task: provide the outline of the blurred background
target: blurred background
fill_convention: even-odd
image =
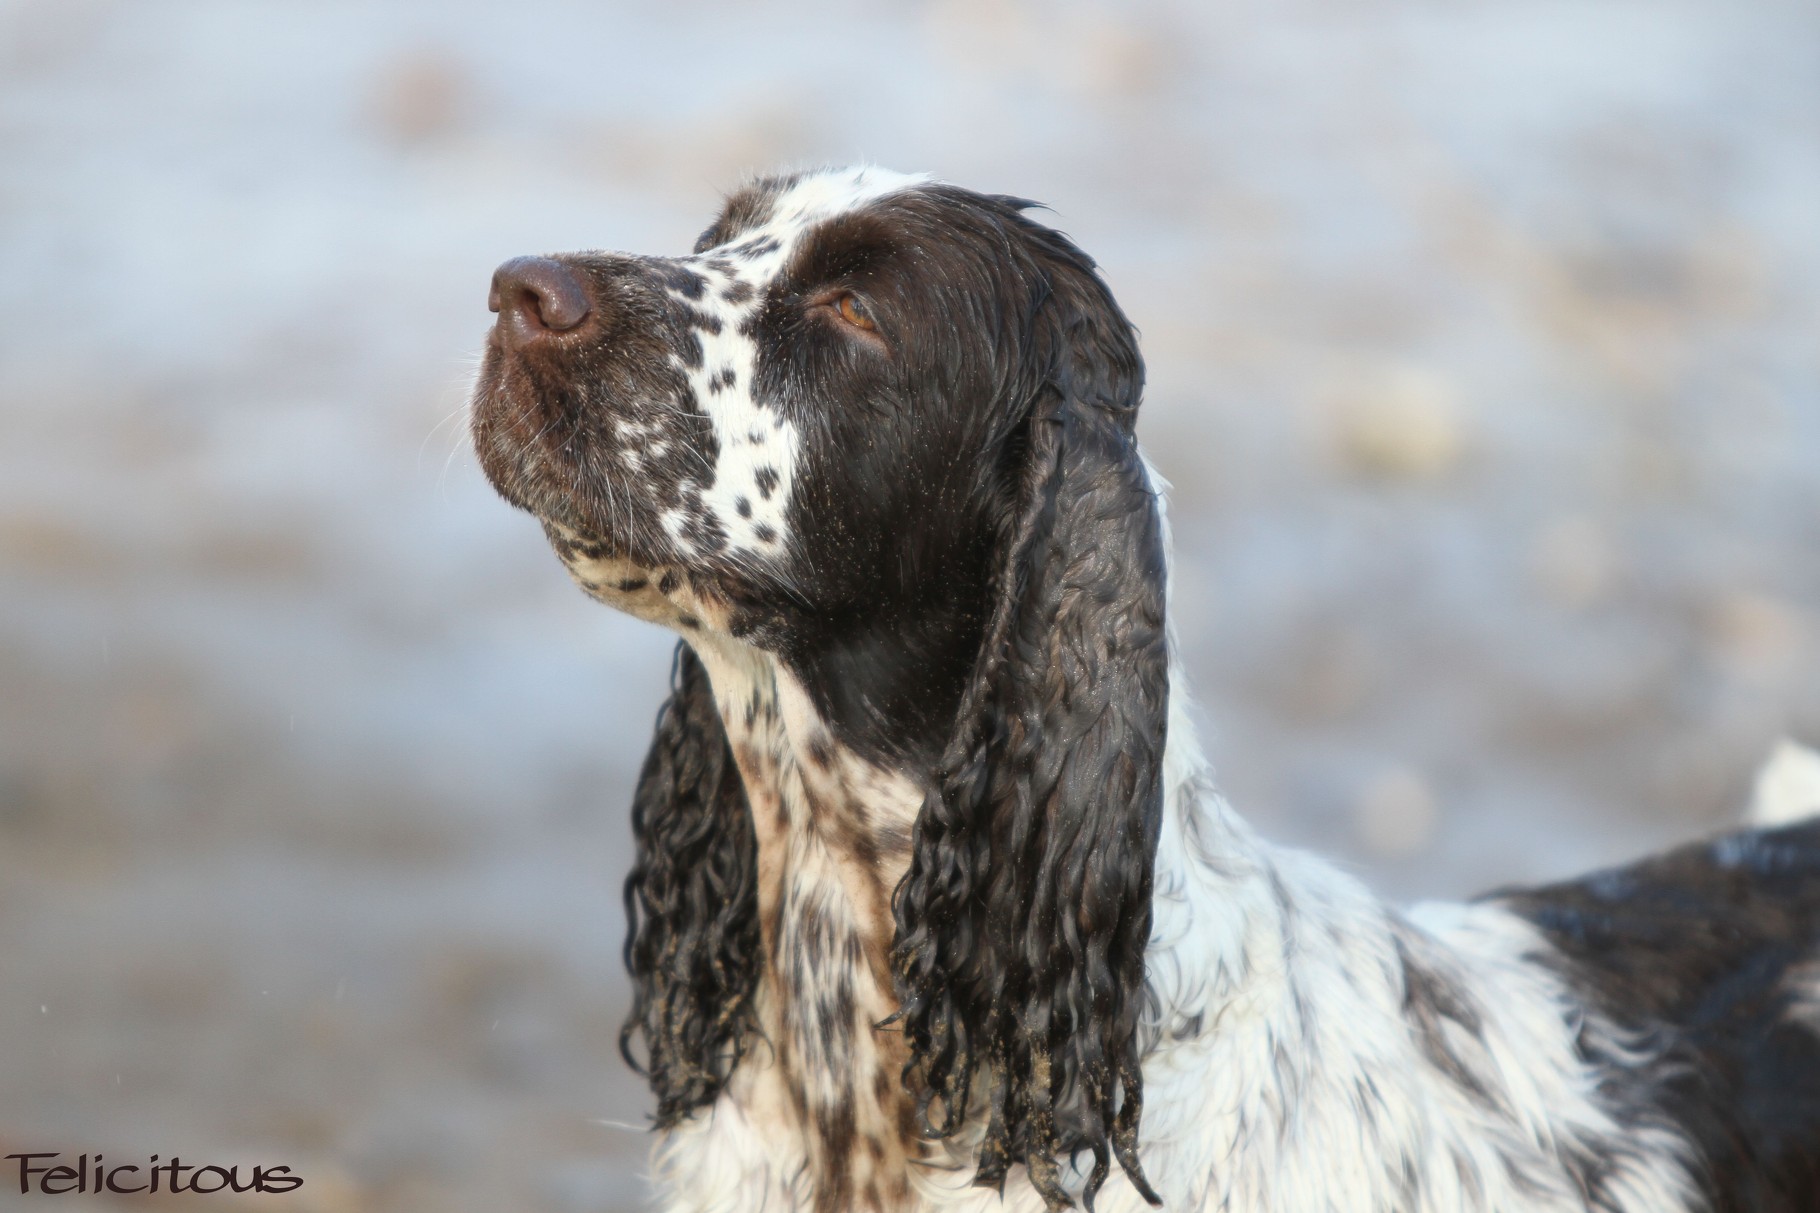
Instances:
[[[1403,899],[1562,876],[1733,822],[1774,738],[1820,739],[1820,9],[1809,0],[1206,0],[1110,5],[973,0],[894,5],[0,0],[0,1148],[293,1166],[296,1210],[609,1212],[640,1207],[645,1094],[616,1057],[628,792],[666,678],[671,638],[584,601],[525,518],[491,496],[465,442],[464,398],[485,328],[488,275],[508,255],[589,247],[684,252],[726,191],[752,170],[863,159],[1041,199],[1102,266],[1144,336],[1152,383],[1141,434],[1175,487],[1176,617],[1226,791],[1267,834],[1327,852]],[[27,1206],[0,1168],[0,1207]],[[66,1195],[60,1210],[117,1207]]]

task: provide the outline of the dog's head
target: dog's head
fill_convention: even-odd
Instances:
[[[1133,332],[1089,260],[1064,237],[1023,214],[1029,204],[866,168],[762,180],[733,196],[689,257],[663,258],[594,253],[510,261],[494,277],[494,327],[475,396],[474,437],[487,475],[507,499],[539,516],[567,565],[592,595],[699,638],[722,632],[770,654],[801,682],[834,735],[861,755],[905,772],[926,788],[908,872],[897,892],[894,965],[912,1059],[907,1075],[929,1129],[944,1136],[982,1115],[981,1182],[996,1183],[1019,1161],[1052,1203],[1065,1201],[1055,1159],[1090,1149],[1096,1189],[1113,1152],[1142,1187],[1135,1151],[1140,1092],[1136,1052],[1167,700],[1160,518],[1132,433],[1143,375]],[[677,856],[642,854],[633,900],[645,931],[687,940],[701,964],[691,969],[675,947],[631,948],[653,1074],[681,1074],[660,1114],[673,1118],[713,1098],[738,1052],[735,967],[759,963],[737,924],[678,924],[702,899],[681,870],[649,875]],[[652,824],[667,811],[700,813],[729,792],[671,786],[685,763],[653,761],[640,792],[642,844],[661,849]],[[751,832],[723,830],[725,847],[751,847]]]
[[[940,303],[938,283],[890,270],[901,245],[880,232],[880,213],[907,198],[914,179],[866,170],[760,181],[733,198],[690,256],[669,258],[596,253],[508,261],[495,276],[491,304],[500,316],[484,356],[475,433],[486,471],[507,499],[637,565],[678,567],[709,583],[750,582],[756,592],[815,567],[816,528],[801,517],[810,497],[829,494],[842,469],[832,447],[865,461],[851,441],[905,411],[902,394],[926,372],[932,355],[914,319]],[[847,484],[851,506],[874,504]]]

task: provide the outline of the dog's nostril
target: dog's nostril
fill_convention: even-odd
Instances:
[[[513,259],[499,266],[493,277],[488,300],[489,309],[500,314],[499,331],[514,346],[578,327],[592,311],[588,294],[576,273],[558,261],[543,257],[527,256]]]

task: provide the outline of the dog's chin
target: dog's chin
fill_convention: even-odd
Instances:
[[[634,537],[616,533],[601,517],[606,511],[594,507],[574,489],[580,478],[578,468],[559,452],[553,451],[534,434],[520,434],[510,419],[512,405],[478,389],[473,404],[472,440],[482,472],[493,489],[508,503],[538,518],[555,543],[556,534],[604,553],[633,559],[639,549]]]
[[[504,500],[582,543],[616,557],[648,565],[663,563],[670,547],[653,522],[642,525],[638,506],[646,489],[632,482],[602,483],[564,448],[575,439],[571,433],[554,433],[547,409],[489,357],[476,383],[470,403],[471,440],[485,478]]]
[[[616,546],[611,540],[598,538],[546,517],[541,520],[551,546],[576,584],[593,600],[690,637],[727,632],[731,626],[731,606],[710,579],[680,563],[644,556]]]
[[[484,475],[497,493],[509,503],[542,519],[554,519],[573,529],[582,529],[583,519],[570,498],[577,471],[549,440],[554,421],[547,407],[526,389],[521,377],[507,374],[507,365],[495,350],[489,348],[469,401],[470,438]]]
[[[507,503],[542,518],[565,513],[562,501],[549,491],[551,486],[547,457],[537,450],[537,433],[525,426],[536,410],[523,408],[499,388],[489,366],[478,381],[470,401],[470,439],[482,471],[491,486]]]

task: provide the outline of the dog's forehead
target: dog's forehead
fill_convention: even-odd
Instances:
[[[786,253],[819,223],[852,211],[888,195],[933,182],[928,174],[905,174],[867,164],[759,180],[733,195],[725,204],[717,225],[725,228],[723,240],[697,257],[748,260],[754,255],[750,245],[775,241],[780,248],[756,254],[761,259],[770,260],[776,253]]]
[[[784,519],[800,458],[800,438],[795,425],[774,402],[758,398],[755,389],[760,351],[750,322],[764,301],[766,288],[820,224],[887,196],[931,181],[929,177],[861,165],[760,182],[730,199],[722,219],[735,230],[718,245],[675,261],[686,270],[664,287],[689,316],[689,334],[674,358],[688,385],[684,407],[705,417],[713,427],[717,451],[700,479],[682,483],[676,504],[659,516],[665,531],[683,554],[727,554],[743,558],[784,556],[791,546]]]

